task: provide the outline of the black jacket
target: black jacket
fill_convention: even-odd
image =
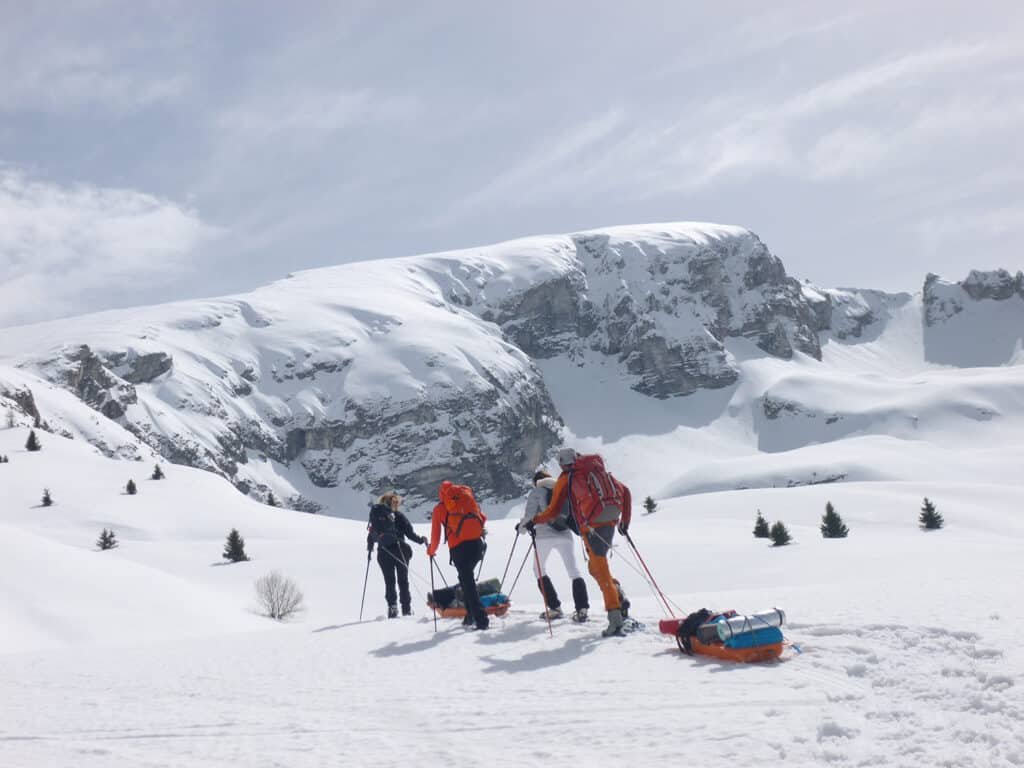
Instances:
[[[380,504],[374,504],[370,510],[369,517],[367,543],[367,552],[372,551],[375,542],[384,548],[393,549],[399,547],[406,537],[419,544],[425,543],[427,539],[416,534],[408,518],[400,511],[395,512],[390,507]]]

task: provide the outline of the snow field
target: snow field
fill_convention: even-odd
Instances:
[[[894,765],[1007,766],[1024,764],[1018,586],[1023,575],[1019,477],[1009,475],[1004,483],[877,482],[724,492],[660,499],[658,513],[635,516],[633,538],[669,598],[685,612],[703,607],[752,611],[778,604],[789,612],[792,649],[776,664],[743,666],[684,656],[655,628],[661,612],[626,545],[619,540],[611,563],[648,630],[624,638],[600,639],[601,623],[556,622],[550,638],[528,564],[512,597],[514,610],[486,633],[464,632],[457,622],[440,620],[437,635],[422,605],[429,572],[421,549],[411,564],[415,618],[383,621],[383,589],[376,563],[371,564],[364,623],[357,623],[366,560],[363,524],[265,507],[246,499],[214,475],[168,465],[166,481],[149,481],[152,463],[112,462],[84,443],[41,433],[42,452],[24,453],[25,429],[0,430],[0,451],[12,457],[0,470],[0,612],[0,764],[7,766],[288,766],[488,763],[497,766],[625,761],[644,766],[698,753],[701,765]],[[308,611],[280,625],[253,613],[253,580],[276,567],[306,593]],[[491,520],[484,576],[500,576],[513,542],[512,520]],[[795,544],[775,549],[750,535],[756,510],[788,524]],[[816,526],[829,499],[852,530],[846,540],[821,540]],[[231,526],[243,533],[252,562],[221,566],[219,554]],[[922,496],[929,495],[947,519],[944,530],[924,533],[915,524]],[[92,545],[102,526],[116,530],[122,547],[101,554]],[[554,559],[551,577],[566,602],[569,583]],[[51,487],[56,506],[36,507],[43,486]],[[508,582],[526,552],[524,537],[518,542]],[[599,591],[588,582],[595,618],[600,617]],[[138,496],[121,495],[128,477],[136,478]],[[449,581],[455,572],[439,557]]]

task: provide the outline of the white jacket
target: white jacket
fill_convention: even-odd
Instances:
[[[556,483],[555,478],[542,478],[530,492],[527,499],[523,517],[520,521],[520,525],[524,525],[547,508],[548,498]],[[557,531],[548,524],[536,525],[536,536],[540,538],[568,536],[572,535],[570,530]]]

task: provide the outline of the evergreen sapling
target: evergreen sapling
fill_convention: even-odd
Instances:
[[[826,510],[822,517],[822,522],[820,528],[823,538],[845,538],[848,534],[849,530],[842,520],[840,516],[835,510],[831,502],[827,502],[826,506]]]
[[[101,533],[96,543],[99,550],[103,551],[115,548],[119,545],[116,539],[115,533],[111,530],[104,528]]]
[[[919,518],[919,522],[922,529],[927,530],[936,530],[942,528],[944,524],[943,516],[938,512],[934,504],[925,496]]]
[[[222,557],[227,560],[234,563],[250,560],[244,550],[244,539],[236,529],[232,528],[227,537]]]
[[[770,532],[768,524],[759,509],[757,515],[753,532],[754,537],[759,538],[770,538]]]
[[[44,488],[43,495],[41,501],[43,507],[48,507],[52,505],[53,501],[48,488]]]
[[[269,490],[266,501],[266,504],[272,507],[279,507],[280,504],[271,490],[270,492]]]
[[[136,485],[131,478],[126,485],[126,493],[129,495],[134,495],[137,493],[137,489]]]
[[[652,514],[657,511],[657,504],[654,499],[650,495],[644,499],[643,506],[645,509],[647,514]]]
[[[791,541],[791,537],[786,527],[783,522],[777,521],[772,526],[770,530],[770,537],[773,542],[773,546],[777,547],[786,545]]]
[[[156,464],[150,479],[155,480],[161,480],[165,478],[164,473],[160,464]]]
[[[34,429],[30,431],[25,447],[27,451],[34,452],[41,450],[41,445],[37,437]]]

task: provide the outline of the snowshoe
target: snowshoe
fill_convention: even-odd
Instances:
[[[602,632],[602,637],[609,637],[623,634],[624,618],[620,609],[608,610],[608,626]]]
[[[588,609],[583,608],[573,612],[571,616],[571,621],[578,623],[583,623],[588,621]]]

